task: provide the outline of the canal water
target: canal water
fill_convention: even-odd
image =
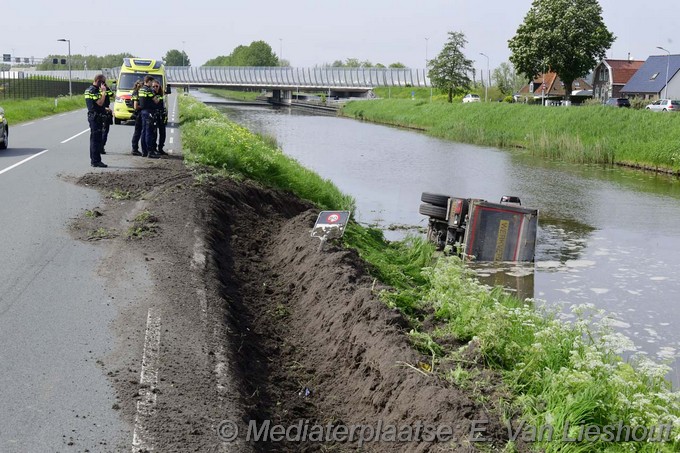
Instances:
[[[421,192],[425,191],[497,201],[503,195],[518,195],[523,205],[540,210],[536,260],[535,265],[476,269],[486,282],[513,285],[522,297],[528,295],[563,307],[566,313],[571,305],[592,304],[611,315],[615,327],[633,340],[641,351],[658,360],[669,360],[674,369],[671,379],[678,385],[680,375],[677,357],[680,347],[680,231],[680,181],[676,178],[623,169],[550,162],[521,153],[440,140],[420,133],[329,116],[320,116],[289,109],[230,107],[222,109],[229,118],[255,131],[275,137],[284,152],[333,182],[344,192],[356,197],[359,222],[381,225],[388,237],[397,237],[409,230],[419,232],[426,227],[426,219],[418,213]]]

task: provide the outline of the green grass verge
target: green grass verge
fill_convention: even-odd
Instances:
[[[27,100],[0,100],[0,105],[5,111],[6,116],[10,125],[19,123],[56,114],[85,108],[85,102],[83,96],[63,97],[57,98],[57,105],[55,106],[55,98],[34,98]]]
[[[215,95],[221,97],[228,99],[242,101],[253,101],[257,100],[257,97],[261,95],[260,91],[248,91],[232,90],[213,88],[202,88],[201,91]]]
[[[505,148],[523,148],[535,155],[578,163],[622,163],[661,168],[680,173],[680,115],[656,113],[630,109],[619,109],[602,106],[588,106],[564,108],[519,104],[497,103],[476,103],[470,104],[438,102],[419,100],[382,99],[370,101],[356,101],[345,104],[343,114],[350,117],[382,123],[422,129],[435,136],[456,141]]]
[[[266,185],[289,191],[304,199],[309,200],[323,208],[354,210],[354,199],[343,194],[331,181],[323,179],[294,160],[284,155],[282,151],[274,147],[268,138],[255,135],[248,130],[228,120],[216,110],[207,108],[201,103],[190,97],[181,97],[182,140],[187,161],[215,167],[228,172],[254,180]]]
[[[680,450],[680,396],[664,378],[669,368],[639,356],[625,362],[619,353],[632,348],[632,343],[592,315],[593,307],[573,307],[576,322],[560,320],[556,313],[503,293],[500,288],[490,290],[473,279],[459,259],[450,257],[433,260],[433,248],[418,237],[388,244],[379,231],[352,223],[348,226],[344,240],[346,245],[355,249],[368,262],[373,276],[392,288],[382,292],[382,297],[389,306],[398,308],[411,320],[414,327],[411,337],[417,347],[433,357],[434,370],[442,361],[464,361],[462,352],[446,349],[452,338],[479,352],[484,365],[498,371],[514,396],[513,405],[519,409],[527,426],[552,428],[555,433],[551,440],[533,444],[545,452],[672,452]],[[189,161],[213,166],[233,175],[254,179],[266,185],[288,190],[327,209],[351,209],[353,202],[329,181],[320,178],[284,154],[271,143],[230,122],[218,112],[190,98],[181,98],[182,138]],[[666,442],[611,442],[606,436],[619,425],[650,428],[668,424],[675,425]],[[568,438],[577,439],[582,426],[599,429],[602,435],[591,441],[563,442],[565,429]],[[460,367],[442,377],[454,383],[469,379],[469,373]],[[437,328],[425,332],[420,326],[427,315],[434,316]]]

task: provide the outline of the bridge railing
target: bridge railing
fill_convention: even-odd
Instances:
[[[378,87],[430,87],[430,82],[425,69],[395,68],[338,68],[334,67],[318,68],[270,67],[226,67],[220,66],[200,67],[167,66],[166,70],[168,83],[178,85],[231,86],[291,89],[295,88],[342,89],[368,89]],[[102,70],[72,71],[72,79],[92,80],[95,74],[102,72],[110,79],[117,79],[120,67]],[[68,71],[35,71],[32,73],[68,79]]]
[[[251,86],[277,88],[334,88],[361,89],[378,87],[397,86],[430,87],[425,70],[404,68],[319,68],[267,67],[166,67],[168,82],[175,84],[220,85],[225,86]]]

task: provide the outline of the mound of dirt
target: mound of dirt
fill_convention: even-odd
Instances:
[[[310,424],[378,427],[378,423],[403,429],[420,425],[451,427],[451,442],[391,442],[388,434],[385,442],[371,442],[364,445],[365,451],[477,451],[470,439],[475,432],[493,442],[505,438],[504,427],[480,405],[436,375],[418,370],[418,364],[430,360],[413,350],[407,339],[408,323],[398,312],[385,307],[372,289],[376,285],[355,251],[332,247],[320,252],[318,239],[309,236],[318,212],[285,194],[224,182],[209,191],[216,201],[209,229],[212,233],[209,242],[227,303],[237,360],[236,371],[243,384],[243,396],[248,420],[275,420],[281,425],[292,426],[301,419],[310,420]],[[290,443],[252,443],[256,451],[327,451],[328,446],[311,441]],[[356,444],[335,443],[336,451],[356,451]]]
[[[154,408],[141,414],[150,449],[161,451],[295,452],[330,451],[422,452],[429,451],[487,451],[506,444],[507,430],[482,404],[426,367],[431,360],[416,351],[408,341],[409,322],[398,312],[387,307],[380,300],[366,266],[355,252],[331,244],[319,252],[319,240],[309,235],[318,213],[310,204],[284,192],[241,181],[227,180],[205,175],[197,179],[178,159],[153,162],[139,171],[89,174],[78,182],[99,188],[108,198],[105,204],[73,223],[75,235],[84,240],[97,239],[110,246],[109,268],[117,270],[106,275],[118,285],[130,286],[133,302],[117,323],[117,348],[104,367],[118,392],[121,412],[133,427],[140,421],[139,405],[153,392]],[[162,321],[156,384],[151,385],[139,382],[145,325],[132,319],[146,319],[146,309],[155,309]],[[309,429],[300,439],[246,437],[267,424]],[[153,289],[136,287],[133,261],[143,264],[153,279]],[[239,429],[239,438],[225,442],[224,420],[233,421]],[[152,235],[134,236],[129,227],[153,221]],[[354,430],[354,441],[348,441],[343,429]],[[325,437],[314,434],[319,426],[325,428]],[[92,238],[92,231],[113,233]]]

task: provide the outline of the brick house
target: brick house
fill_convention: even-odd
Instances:
[[[624,86],[645,63],[643,60],[626,60],[604,59],[595,67],[593,74],[593,97],[604,103],[610,98],[616,98],[621,97],[621,91]]]

